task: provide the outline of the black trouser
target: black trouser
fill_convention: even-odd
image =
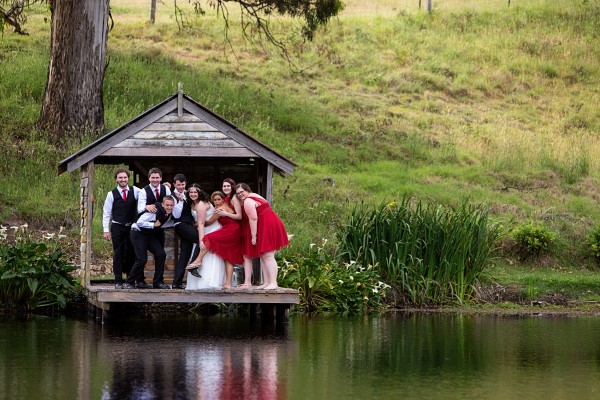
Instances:
[[[125,273],[129,275],[130,272],[135,260],[135,253],[130,238],[130,226],[116,223],[112,223],[110,232],[113,249],[113,262],[112,266],[115,279],[115,283],[122,283],[123,279],[122,274]]]
[[[149,251],[154,255],[155,269],[153,281],[153,285],[157,285],[164,282],[164,270],[166,255],[164,248],[156,234],[155,230],[149,229],[143,229],[139,231],[132,229],[130,235],[131,240],[135,252],[136,260],[126,281],[131,284],[138,282],[144,281],[144,270],[147,260],[147,252]],[[162,230],[161,228],[156,228]]]
[[[184,222],[181,222],[174,226],[180,241],[180,246],[179,257],[175,269],[175,273],[173,281],[173,285],[181,285],[182,283],[185,272],[185,268],[190,261],[192,254],[193,245],[199,243],[199,235],[196,227],[192,224]],[[196,251],[195,249],[192,260],[198,255],[199,246],[196,246]]]

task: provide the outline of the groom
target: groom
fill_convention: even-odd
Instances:
[[[124,289],[131,289],[135,288],[142,289],[170,289],[170,287],[164,283],[164,267],[166,259],[166,253],[159,237],[155,233],[155,229],[163,229],[173,225],[171,215],[174,205],[174,199],[171,195],[163,197],[162,203],[155,203],[157,213],[147,212],[143,213],[133,225],[132,223],[130,236],[135,252],[136,259],[126,282],[123,286]],[[144,277],[144,268],[147,261],[147,252],[149,251],[153,254],[155,263],[155,271],[152,285],[146,283]]]

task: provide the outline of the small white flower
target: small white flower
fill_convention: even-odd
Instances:
[[[59,234],[58,237],[58,239],[63,239],[67,237],[66,235]]]
[[[317,245],[315,243],[311,243],[310,246],[311,249],[315,246]]]
[[[345,283],[341,280],[339,280],[337,281],[341,284]]]
[[[379,292],[378,289],[374,288],[373,290],[372,288],[373,293],[378,293]]]
[[[348,278],[352,281],[355,279],[353,278],[355,277],[351,276]]]

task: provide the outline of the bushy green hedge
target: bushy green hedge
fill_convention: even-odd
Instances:
[[[520,225],[510,232],[510,236],[515,240],[519,252],[523,258],[535,257],[541,254],[549,251],[556,237],[556,234],[548,228],[541,224],[532,222],[528,222]]]
[[[361,204],[354,209],[338,232],[338,258],[346,263],[355,262],[359,265],[376,267],[384,281],[393,286],[407,303],[420,304],[431,302],[462,301],[470,299],[474,294],[478,278],[489,262],[499,234],[499,228],[488,220],[487,210],[483,207],[464,204],[457,209],[418,202],[405,198],[398,203],[392,202],[371,210]]]
[[[66,256],[60,245],[60,235],[48,234],[43,238],[38,240],[27,230],[27,224],[19,227],[12,227],[12,232],[6,227],[0,225],[0,303],[7,309],[11,308],[17,311],[29,311],[57,307],[61,309],[66,307],[68,299],[76,294],[76,280],[69,274],[77,268],[66,260]]]

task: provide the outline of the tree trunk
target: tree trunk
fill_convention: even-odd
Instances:
[[[150,23],[153,24],[155,23],[156,5],[156,0],[151,0],[150,15]]]
[[[50,59],[48,69],[48,77],[38,127],[47,133],[49,141],[56,144],[66,143],[69,138],[81,138],[86,133],[94,133],[103,129],[104,118],[103,99],[103,84],[107,43],[109,0],[51,0],[52,15]]]

